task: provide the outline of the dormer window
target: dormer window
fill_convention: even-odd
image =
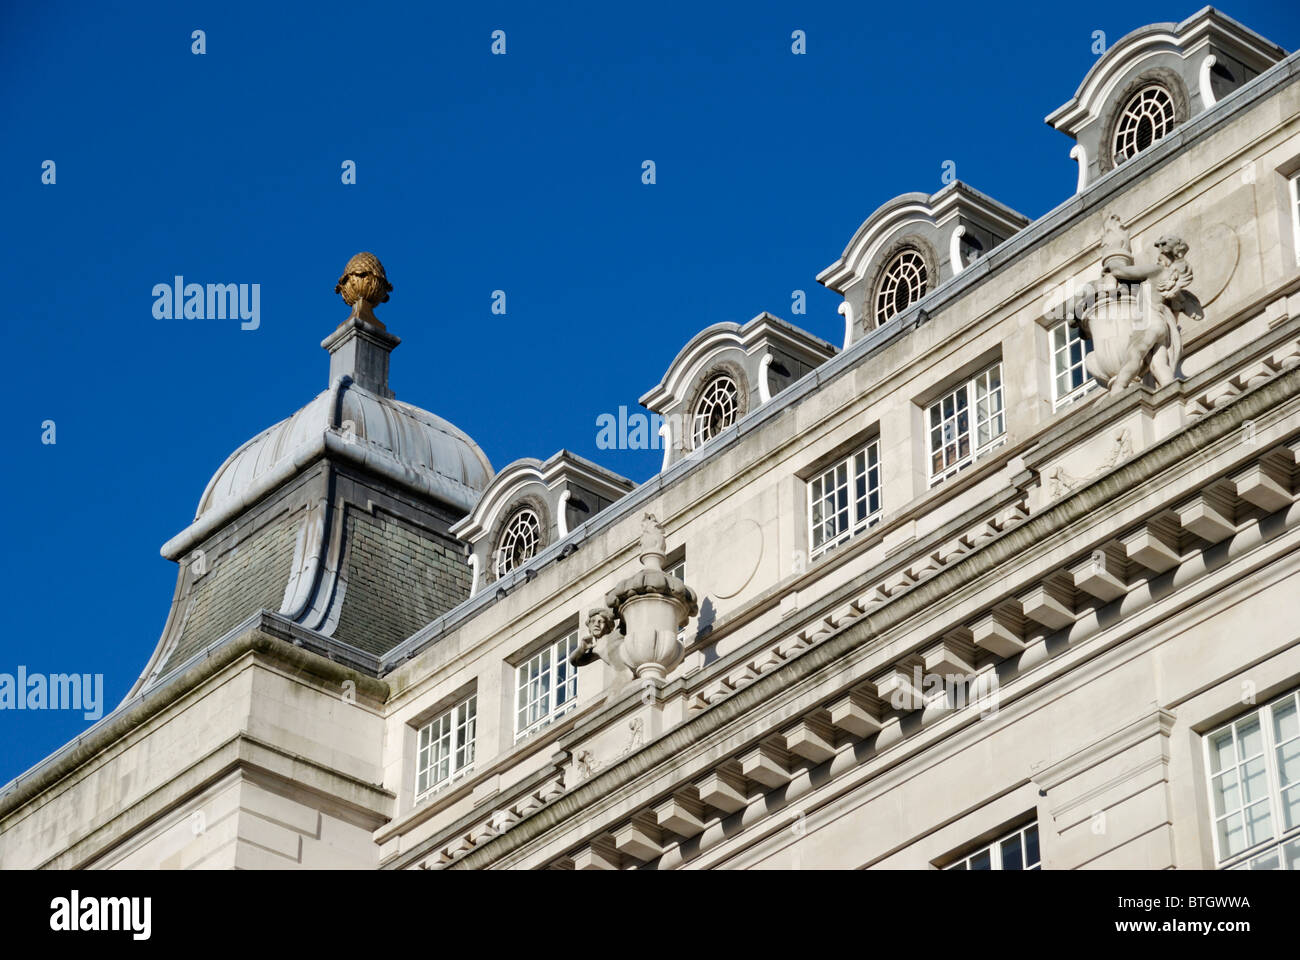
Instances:
[[[496,552],[495,571],[498,578],[502,577],[531,560],[536,555],[542,540],[541,523],[537,513],[528,507],[517,511],[510,519],[501,535]]]
[[[909,248],[898,253],[882,271],[875,295],[873,315],[876,327],[882,325],[925,295],[928,282],[928,274],[925,262],[919,251]]]
[[[692,417],[692,447],[696,449],[737,421],[739,407],[739,391],[735,381],[727,374],[718,374],[706,385],[695,405]]]
[[[1173,96],[1162,84],[1152,83],[1135,92],[1125,104],[1116,123],[1113,144],[1113,158],[1117,167],[1169,133],[1174,126],[1176,113]]]

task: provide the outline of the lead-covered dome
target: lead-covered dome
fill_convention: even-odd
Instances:
[[[266,492],[263,488],[284,478],[322,448],[327,434],[352,447],[359,458],[401,469],[426,493],[463,512],[470,511],[493,476],[491,464],[477,444],[464,432],[439,416],[398,400],[379,396],[353,383],[341,388],[325,390],[297,412],[250,439],[230,455],[210,480],[198,504],[196,522],[211,512],[245,505]],[[341,406],[337,417],[332,411],[335,399]]]

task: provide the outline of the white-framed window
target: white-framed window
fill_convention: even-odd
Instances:
[[[474,759],[476,724],[476,696],[472,695],[439,715],[419,729],[418,738],[416,797],[417,801],[471,769]]]
[[[697,449],[737,421],[739,410],[739,390],[734,380],[726,374],[717,374],[705,387],[696,403],[692,418],[692,449]]]
[[[501,535],[496,552],[495,571],[498,578],[525,564],[535,556],[540,546],[542,537],[541,522],[536,512],[528,508],[522,508],[511,517]]]
[[[1297,264],[1300,265],[1300,173],[1295,173],[1289,180],[1290,209],[1293,231],[1293,237]]]
[[[566,713],[576,705],[577,693],[577,670],[568,661],[569,654],[578,647],[578,632],[576,628],[554,642],[548,644],[527,659],[516,668],[517,707],[516,714],[516,741],[525,738]]]
[[[832,465],[808,482],[808,503],[810,556],[815,559],[878,522],[881,517],[881,491],[879,445],[878,440],[873,440],[865,446]]]
[[[1228,869],[1300,869],[1300,690],[1294,690],[1204,736],[1207,776],[1217,866]]]
[[[927,412],[930,462],[930,485],[933,486],[950,477],[1002,443],[1005,437],[1005,415],[1000,360],[930,405]]]
[[[683,558],[671,566],[667,571],[672,576],[685,583],[686,563],[683,555]],[[693,630],[689,623],[678,631],[678,636],[684,645],[688,645],[689,635]]]
[[[1039,849],[1037,823],[1032,823],[972,852],[945,868],[949,870],[1041,870],[1041,863]]]
[[[1059,409],[1080,398],[1097,386],[1097,382],[1086,369],[1085,358],[1092,349],[1092,343],[1081,336],[1079,328],[1063,320],[1051,328],[1050,334],[1053,371],[1053,410]]]
[[[883,270],[876,289],[873,308],[873,317],[877,327],[882,325],[923,297],[928,289],[928,275],[924,260],[919,251],[909,248],[898,253]]]
[[[1115,128],[1113,147],[1113,159],[1117,166],[1134,156],[1169,133],[1175,123],[1175,110],[1172,96],[1166,88],[1158,83],[1152,83],[1135,92],[1125,104]]]

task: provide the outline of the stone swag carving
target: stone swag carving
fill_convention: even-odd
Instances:
[[[570,662],[579,667],[600,659],[611,665],[619,676],[612,688],[620,692],[630,680],[662,680],[681,660],[685,652],[678,633],[698,612],[698,600],[694,591],[664,569],[667,558],[664,530],[654,515],[648,513],[643,516],[639,558],[642,568],[620,582],[605,597],[605,605],[589,611],[586,623],[589,634],[570,655]]]
[[[1074,298],[1070,321],[1093,346],[1085,361],[1088,371],[1113,394],[1120,393],[1149,373],[1157,386],[1165,386],[1178,380],[1182,348],[1181,317],[1204,320],[1204,312],[1198,298],[1188,289],[1193,280],[1193,270],[1186,258],[1189,245],[1178,236],[1162,236],[1153,244],[1158,254],[1155,263],[1136,265],[1126,229],[1116,214],[1106,216],[1102,236],[1102,280],[1085,285]]]
[[[1109,453],[1092,472],[1082,477],[1076,477],[1060,466],[1053,467],[1046,475],[1051,482],[1051,496],[1055,499],[1063,496],[1102,476],[1120,463],[1132,457],[1134,453],[1130,431],[1126,428],[1121,428],[1112,435]]]

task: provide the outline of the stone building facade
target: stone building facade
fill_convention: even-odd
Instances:
[[[959,868],[1300,868],[1300,59],[1209,7],[1178,24],[1152,24],[1116,42],[1047,122],[1074,140],[1078,192],[1035,222],[962,183],[900,197],[871,214],[819,280],[844,297],[841,350],[770,315],[710,327],[690,341],[643,403],[671,423],[663,471],[639,487],[568,451],[494,471],[472,440],[442,419],[395,400],[387,386],[388,357],[397,342],[372,312],[388,289],[378,260],[355,257],[339,284],[353,314],[328,338],[330,385],[316,400],[236,451],[208,485],[193,524],[162,548],[181,567],[171,611],[157,648],[127,699],[80,738],[7,786],[0,797],[2,867],[308,867],[391,869]]]

